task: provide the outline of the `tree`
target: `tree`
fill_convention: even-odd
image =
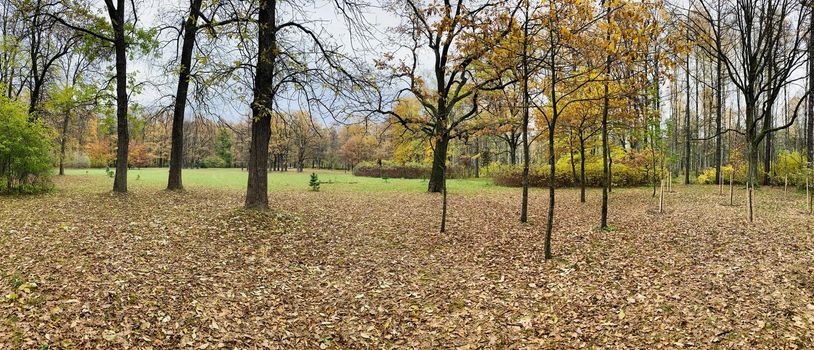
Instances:
[[[177,87],[175,96],[171,137],[171,149],[167,190],[179,190],[183,189],[183,184],[181,175],[183,164],[183,137],[184,133],[183,128],[186,104],[190,80],[190,72],[192,64],[192,55],[195,43],[196,34],[198,29],[198,20],[203,0],[191,0],[188,13],[182,27],[183,39],[181,51]]]
[[[398,31],[405,37],[397,40],[404,43],[400,47],[410,52],[409,57],[394,64],[394,53],[386,54],[384,60],[377,60],[378,67],[389,72],[389,79],[405,83],[406,87],[398,90],[391,102],[394,103],[409,94],[418,100],[424,111],[418,118],[408,115],[401,115],[394,109],[378,106],[377,112],[396,118],[405,127],[425,134],[433,143],[433,164],[428,186],[428,192],[442,192],[444,185],[444,172],[450,140],[464,136],[481,127],[472,121],[478,116],[478,100],[480,92],[501,89],[507,85],[502,74],[478,76],[476,62],[487,54],[492,46],[501,41],[511,31],[509,26],[491,26],[492,23],[509,23],[507,9],[488,2],[474,3],[467,7],[464,0],[442,3],[435,1],[427,4],[418,1],[408,0],[395,11],[408,20]],[[432,51],[432,82],[426,81],[419,71],[420,52],[423,48]]]
[[[292,18],[286,21],[278,19],[278,7],[284,3],[276,0],[260,1],[255,24],[257,41],[245,46],[255,49],[249,56],[257,58],[252,73],[253,100],[251,104],[251,136],[248,165],[248,180],[245,207],[253,209],[268,209],[268,150],[275,99],[284,86],[296,86],[293,93],[302,94],[306,103],[317,105],[328,113],[341,112],[345,110],[329,104],[336,103],[348,104],[355,99],[354,94],[369,90],[369,84],[351,70],[352,63],[335,47],[331,46],[313,30],[303,24],[307,19]],[[366,5],[358,1],[338,0],[332,4],[348,23],[363,23],[359,10]],[[304,41],[311,45],[307,50],[296,50]],[[244,27],[239,37],[249,37]],[[291,12],[298,13],[297,4]],[[320,92],[316,91],[314,85],[318,85]]]
[[[95,100],[95,93],[90,89],[78,84],[62,86],[60,89],[51,94],[51,98],[46,104],[46,110],[50,114],[52,113],[60,118],[59,127],[59,142],[60,146],[59,153],[59,175],[64,175],[64,163],[68,138],[68,131],[71,120],[76,118],[76,112],[84,107],[91,107]]]
[[[786,86],[802,78],[793,78],[794,72],[805,63],[802,47],[810,31],[804,20],[811,14],[811,8],[791,0],[737,0],[726,4],[723,8],[726,36],[735,39],[730,42],[726,42],[714,51],[716,58],[720,60],[726,68],[731,81],[743,96],[745,111],[745,129],[743,134],[747,145],[747,188],[752,188],[757,177],[759,146],[769,134],[790,127],[796,118],[801,102],[794,109],[794,113],[788,122],[775,127],[771,121],[774,103]],[[718,19],[705,10],[699,18],[713,26]],[[749,222],[753,221],[752,192],[748,190],[749,194],[747,209]],[[702,7],[706,9],[709,0],[701,0]]]
[[[184,13],[182,26],[178,31],[178,36],[182,38],[180,56],[178,68],[178,80],[173,105],[173,118],[171,138],[170,165],[167,190],[179,190],[183,189],[182,173],[184,152],[184,123],[190,84],[194,77],[193,71],[193,52],[199,39],[197,35],[200,30],[208,29],[211,37],[216,38],[218,33],[214,29],[219,27],[247,21],[238,14],[231,13],[234,17],[222,19],[215,17],[222,13],[225,2],[197,0],[190,0],[188,9]],[[197,61],[207,62],[206,53],[202,53],[202,58]],[[204,24],[199,24],[199,19],[203,20]],[[227,164],[231,164],[231,160],[227,160]]]
[[[224,128],[219,129],[216,139],[214,147],[216,156],[223,160],[224,163],[229,167],[231,167],[233,163],[233,159],[232,146],[233,145],[232,138],[228,130]]]
[[[20,2],[19,9],[31,15],[24,17],[27,28],[30,80],[31,84],[29,100],[29,119],[34,120],[39,118],[40,103],[52,68],[57,64],[59,59],[71,51],[81,36],[71,31],[67,31],[50,15],[63,9],[58,2],[45,0],[26,0]]]
[[[632,94],[639,94],[647,84],[647,77],[646,70],[641,69],[634,64],[647,57],[651,43],[648,39],[651,34],[645,28],[648,22],[648,16],[654,11],[658,11],[662,8],[660,3],[640,3],[625,1],[605,1],[604,6],[605,20],[601,22],[596,36],[604,61],[601,80],[603,84],[601,131],[603,172],[602,181],[602,197],[599,229],[608,229],[608,201],[612,183],[610,132],[610,115],[612,106],[611,83],[618,84],[620,95],[628,97]]]
[[[115,95],[116,105],[117,137],[116,160],[116,172],[114,180],[113,191],[121,193],[127,192],[127,181],[128,159],[130,139],[128,121],[128,102],[129,98],[127,64],[128,46],[137,46],[142,53],[146,54],[155,48],[155,30],[142,30],[137,27],[138,21],[137,11],[134,0],[130,2],[132,17],[127,17],[126,0],[105,0],[105,7],[108,17],[107,22],[103,22],[91,14],[88,3],[76,4],[66,12],[73,17],[84,20],[85,24],[78,24],[67,21],[72,20],[61,17],[64,13],[50,15],[56,21],[82,35],[84,40],[96,40],[103,47],[108,48],[112,47],[115,59],[115,69],[116,91]]]
[[[351,170],[360,162],[373,159],[377,146],[377,139],[371,135],[360,125],[351,125],[342,129],[339,136],[341,144],[341,154],[344,161]]]

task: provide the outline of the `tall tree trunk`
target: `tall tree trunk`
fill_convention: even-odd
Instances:
[[[715,179],[716,183],[722,183],[722,174],[721,174],[723,150],[722,120],[723,104],[723,92],[722,61],[720,57],[716,57],[716,62],[716,135],[715,158],[716,174]],[[718,28],[719,34],[717,35],[716,44],[719,53],[720,51],[720,10],[718,12]],[[720,8],[720,0],[718,7]]]
[[[603,166],[602,191],[602,201],[601,208],[600,229],[607,229],[608,225],[608,189],[610,185],[609,152],[608,127],[609,99],[609,86],[611,59],[610,53],[606,57],[605,77],[603,85],[603,103],[601,127],[602,148]],[[610,25],[610,4],[606,9],[606,21]],[[610,29],[608,29],[606,35],[606,40],[610,42]]]
[[[814,169],[814,31],[809,31],[808,38],[808,46],[807,50],[808,54],[808,86],[809,92],[807,103],[807,119],[805,127],[805,146],[807,157],[807,161],[810,168]],[[814,13],[812,11],[810,23],[814,23]]]
[[[525,4],[525,18],[523,26],[522,61],[521,60],[522,68],[522,104],[523,112],[521,126],[521,141],[523,149],[523,168],[521,181],[522,187],[520,223],[528,223],[528,198],[530,158],[528,134],[529,114],[529,85],[528,39],[529,5],[527,1]]]
[[[125,31],[125,0],[118,0],[117,7],[113,7],[112,0],[107,0],[106,2],[114,33],[115,58],[116,80],[116,93],[117,107],[116,111],[117,121],[117,147],[116,170],[113,189],[114,192],[123,193],[127,192],[127,182],[129,143],[127,76],[127,57]]]
[[[689,52],[686,56],[686,67],[685,71],[686,87],[686,97],[685,120],[685,151],[684,164],[685,168],[684,181],[685,186],[689,183],[691,164],[692,159],[691,156],[691,144],[690,137],[691,139],[690,114],[691,93],[690,84],[690,65]]]
[[[258,24],[260,28],[258,32],[258,55],[254,88],[254,99],[252,106],[251,138],[248,167],[248,180],[245,207],[257,209],[268,209],[268,148],[271,135],[271,122],[274,98],[274,68],[277,54],[276,31],[276,0],[260,1]]]
[[[550,99],[552,108],[551,117],[548,124],[548,149],[549,177],[548,181],[549,193],[549,199],[546,224],[546,228],[544,240],[544,257],[547,261],[553,257],[552,252],[551,243],[553,231],[553,225],[555,205],[555,177],[556,173],[555,144],[554,145],[556,126],[559,111],[558,107],[556,83],[557,83],[557,75],[555,51],[552,48],[550,56],[551,71],[550,82]],[[554,37],[550,35],[551,48],[555,47]]]
[[[61,129],[60,146],[59,172],[60,177],[65,174],[64,167],[64,163],[66,152],[67,134],[70,118],[69,112],[65,112]]]
[[[193,0],[190,4],[190,12],[184,24],[183,29],[184,33],[181,53],[180,68],[174,106],[171,136],[171,146],[170,165],[167,190],[179,190],[183,189],[182,177],[183,157],[183,130],[186,102],[188,94],[192,56],[197,29],[197,21],[203,0]]]

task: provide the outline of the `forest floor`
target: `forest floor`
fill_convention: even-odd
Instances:
[[[678,186],[667,196],[667,213],[657,215],[650,189],[615,189],[610,198],[611,231],[598,231],[599,191],[588,192],[588,203],[580,204],[575,189],[559,190],[553,239],[554,261],[544,262],[541,255],[547,191],[531,191],[529,225],[518,223],[518,189],[451,192],[448,233],[437,233],[440,196],[415,191],[355,192],[324,186],[324,191],[289,190],[271,193],[271,211],[263,214],[241,210],[242,190],[194,187],[183,193],[170,193],[134,180],[127,196],[108,193],[111,179],[93,174],[58,177],[56,192],[32,197],[0,197],[0,349],[73,348],[205,349],[222,347],[243,349],[492,348],[806,348],[814,347],[814,217],[804,214],[803,196],[766,188],[757,190],[757,221],[751,225],[744,222],[743,190],[737,188],[735,207],[727,206],[728,198],[712,186]]]

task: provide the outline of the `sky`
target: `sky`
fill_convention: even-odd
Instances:
[[[331,0],[318,0],[314,1],[302,1],[308,4],[301,8],[311,22],[307,26],[317,29],[320,35],[330,42],[341,45],[343,51],[352,53],[371,65],[373,60],[387,45],[388,30],[399,23],[399,19],[393,14],[380,7],[367,7],[364,12],[364,17],[371,27],[371,33],[362,40],[357,37],[351,37],[347,23],[337,14]],[[134,101],[150,110],[156,110],[171,103],[169,96],[174,95],[177,84],[177,76],[166,73],[165,65],[176,56],[176,45],[170,44],[160,51],[158,60],[153,56],[137,57],[129,63],[129,69],[137,75],[137,81],[148,82],[140,93],[133,97]],[[163,26],[170,18],[180,23],[180,15],[188,4],[187,0],[144,0],[137,4],[140,23],[145,27]],[[230,122],[235,122],[245,119],[249,112],[247,103],[237,102],[237,98],[216,103],[216,116],[208,116]],[[191,118],[195,107],[193,101],[187,111],[187,118]],[[244,96],[246,101],[251,101],[251,96]]]
[[[364,17],[370,24],[371,32],[365,40],[352,39],[347,25],[335,11],[332,0],[318,0],[312,1],[302,0],[306,5],[301,8],[311,22],[308,25],[330,41],[341,45],[346,52],[352,53],[369,65],[384,52],[394,50],[393,34],[390,29],[402,22],[398,16],[382,8],[371,7],[366,9]],[[175,45],[168,45],[161,53],[161,57],[140,57],[130,62],[130,70],[137,72],[137,80],[152,82],[132,99],[149,110],[156,110],[171,103],[168,97],[174,95],[177,82],[176,75],[166,73],[164,65],[175,56]],[[171,17],[180,22],[180,15],[188,4],[188,0],[141,0],[138,11],[140,20],[144,27],[161,26]],[[251,101],[251,96],[244,96],[243,102],[234,96],[232,98],[217,102],[214,112],[217,116],[206,116],[213,119],[219,118],[228,122],[236,122],[245,119],[249,112],[247,101]],[[662,115],[665,119],[671,114],[669,99],[669,83],[663,79],[662,87]],[[801,80],[798,84],[789,87],[789,97],[796,96],[803,88]],[[195,108],[194,103],[188,108],[187,118],[190,118]],[[734,94],[729,93],[729,105],[735,106]],[[422,74],[429,74],[429,67],[419,69]],[[431,60],[430,56],[423,60],[425,67]],[[679,69],[677,75],[683,80],[683,71]],[[805,71],[795,72],[795,77],[802,76]],[[674,4],[687,6],[685,1],[679,1]],[[327,124],[331,123],[330,119],[322,121]],[[370,0],[370,2],[379,3],[379,0]]]

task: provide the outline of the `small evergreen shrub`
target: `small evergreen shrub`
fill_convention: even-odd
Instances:
[[[317,192],[315,191],[319,191],[320,186],[320,182],[316,173],[312,173],[310,177],[309,187],[310,186],[312,191]]]

